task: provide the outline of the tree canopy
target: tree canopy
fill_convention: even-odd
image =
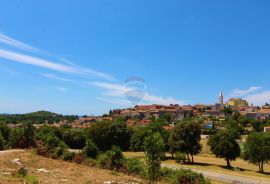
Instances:
[[[270,159],[270,133],[259,133],[255,132],[255,133],[250,134],[247,138],[246,142],[244,146],[244,159],[248,160],[251,163],[255,164],[259,166],[259,171],[263,173],[264,171],[264,164],[268,162]]]
[[[231,160],[235,160],[236,158],[240,156],[241,151],[239,145],[236,141],[236,139],[235,134],[233,134],[229,131],[219,131],[218,133],[210,137],[208,143],[210,147],[213,154],[220,158],[225,158],[225,159],[227,162],[227,167],[231,167],[230,162]]]

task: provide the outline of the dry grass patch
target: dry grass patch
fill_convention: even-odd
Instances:
[[[62,183],[73,184],[78,183],[82,184],[91,183],[104,183],[105,181],[130,182],[134,181],[139,183],[141,180],[136,179],[133,177],[121,174],[114,175],[111,171],[99,169],[100,168],[92,168],[88,166],[78,164],[59,160],[55,160],[36,155],[30,150],[20,150],[22,151],[11,152],[3,154],[0,153],[0,174],[0,184],[13,184],[23,182],[18,178],[13,176],[2,174],[5,173],[15,173],[20,166],[12,163],[11,160],[18,158],[22,161],[22,165],[26,166],[28,170],[30,175],[34,175],[39,179],[41,183],[51,183],[55,184]],[[37,172],[37,169],[41,169],[39,168],[43,168],[49,171],[49,173],[43,172]]]

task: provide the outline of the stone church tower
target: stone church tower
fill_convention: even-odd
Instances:
[[[224,105],[224,97],[222,92],[220,92],[219,97],[219,103],[222,105]]]

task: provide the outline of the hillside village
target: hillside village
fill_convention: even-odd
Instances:
[[[120,117],[125,119],[128,126],[142,126],[147,125],[151,123],[152,118],[161,118],[163,115],[168,114],[172,117],[169,125],[163,127],[167,129],[172,129],[175,121],[180,121],[185,118],[192,117],[200,117],[205,118],[205,125],[211,127],[211,123],[210,119],[215,119],[215,121],[221,122],[225,120],[225,117],[228,110],[239,112],[243,116],[251,119],[258,120],[267,120],[270,116],[270,105],[266,103],[266,104],[260,107],[258,106],[250,105],[246,100],[239,98],[232,98],[228,100],[228,102],[224,103],[224,98],[222,92],[221,92],[218,99],[218,103],[213,104],[209,105],[200,104],[192,105],[181,105],[176,104],[166,105],[151,104],[153,105],[137,105],[133,108],[119,109],[115,109],[110,111],[108,115],[101,116],[97,116],[83,117],[76,120],[72,123],[72,127],[77,128],[86,128],[90,126],[92,122],[107,121],[111,121]],[[265,127],[266,132],[270,127]]]

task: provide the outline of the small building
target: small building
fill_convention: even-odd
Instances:
[[[246,112],[246,117],[249,118],[254,119],[258,119],[259,115],[257,112],[248,112],[247,114]]]
[[[248,102],[246,100],[239,98],[231,98],[227,103],[228,106],[236,107],[241,106],[248,106]]]
[[[270,132],[270,126],[266,126],[265,128],[264,126],[264,132]]]

